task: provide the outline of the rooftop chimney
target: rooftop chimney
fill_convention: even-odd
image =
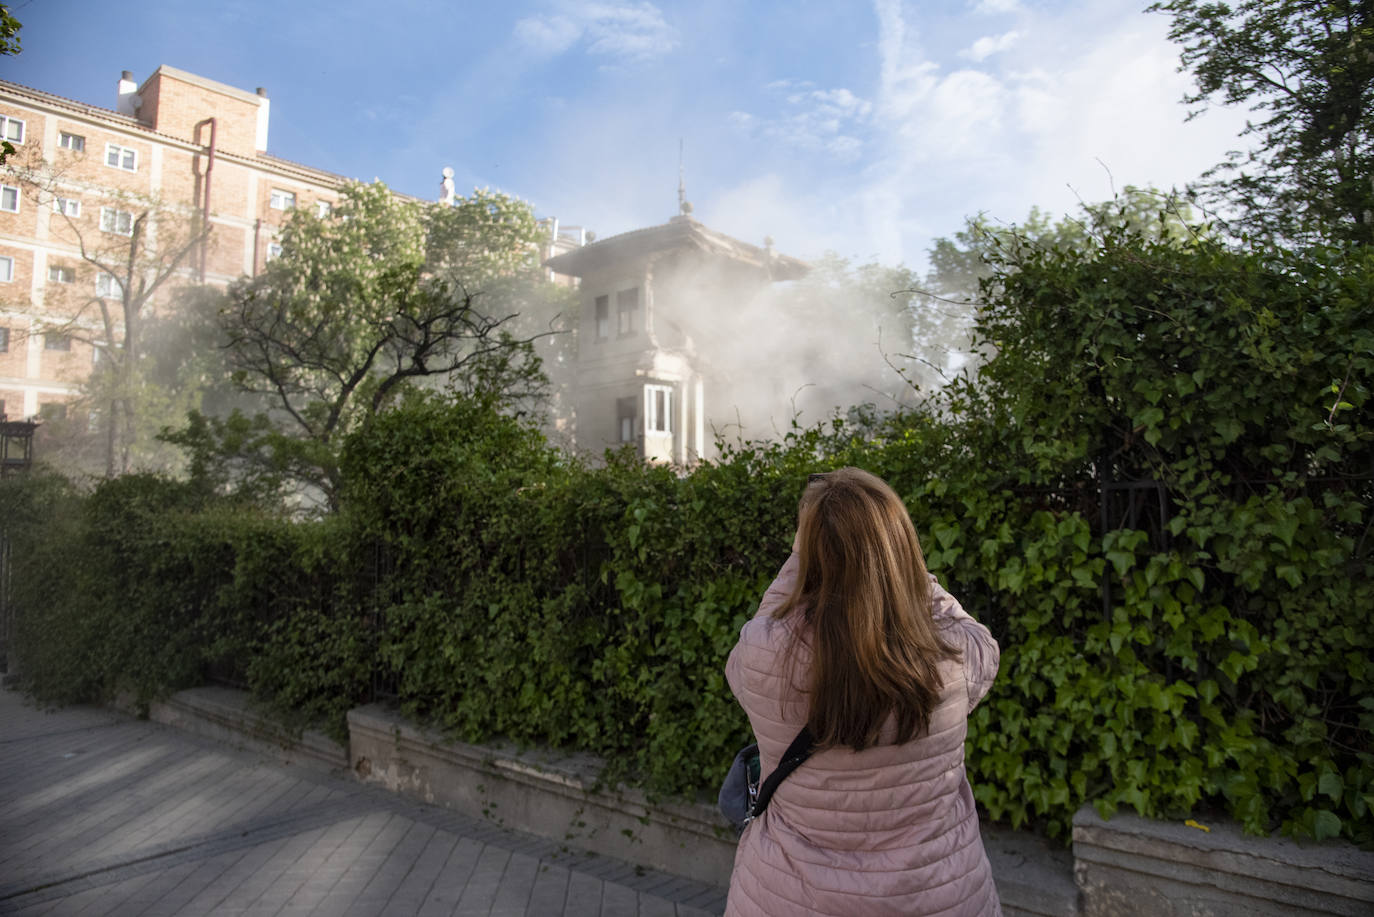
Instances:
[[[121,114],[131,117],[136,117],[141,104],[141,99],[136,92],[138,88],[131,71],[123,70],[118,84],[117,93],[117,105],[116,110]]]
[[[255,144],[255,151],[265,152],[268,144],[268,135],[270,108],[270,101],[267,95],[267,90],[263,87],[257,87],[256,92],[259,106],[257,116]]]

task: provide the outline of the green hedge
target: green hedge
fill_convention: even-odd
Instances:
[[[967,760],[976,797],[991,818],[1065,838],[1073,811],[1086,801],[1164,818],[1223,810],[1254,830],[1374,842],[1369,809],[1374,797],[1371,523],[1374,459],[1366,401],[1374,371],[1374,257],[1331,253],[1304,259],[1108,238],[1086,252],[1019,249],[986,284],[978,333],[991,358],[923,411],[794,431],[780,443],[742,444],[684,476],[618,455],[594,466],[549,448],[534,429],[487,404],[414,394],[352,437],[344,450],[339,514],[301,523],[182,484],[139,476],[106,482],[85,498],[46,478],[0,487],[16,556],[22,657],[31,690],[54,701],[96,698],[129,687],[145,698],[227,671],[274,707],[342,729],[343,711],[383,688],[411,714],[473,741],[499,736],[602,754],[618,776],[662,794],[712,789],[748,729],[723,680],[723,660],[790,545],[796,500],[807,472],[850,463],[890,479],[912,509],[933,572],[996,634],[1004,650],[999,680],[972,720]],[[1130,491],[1150,503],[1135,525],[1114,508]],[[1146,482],[1134,491],[1103,490],[1109,482]]]

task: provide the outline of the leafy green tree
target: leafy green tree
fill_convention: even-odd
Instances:
[[[100,443],[93,448],[80,423],[72,424],[59,445],[78,468],[97,460],[106,477],[125,473],[142,458],[139,451],[153,444],[153,433],[168,417],[158,406],[173,407],[178,400],[171,390],[158,389],[146,376],[144,359],[149,351],[144,331],[158,308],[184,280],[189,260],[208,236],[209,229],[195,209],[151,195],[125,191],[105,191],[98,223],[74,218],[63,208],[54,222],[53,233],[76,248],[80,270],[91,282],[48,288],[42,310],[49,318],[39,326],[41,333],[59,335],[92,345],[99,357],[82,399],[93,415],[83,426],[100,430]],[[34,205],[50,209],[72,183],[66,173],[73,163],[64,150],[55,162],[45,162],[36,149],[5,165],[5,171]]]
[[[18,55],[21,50],[21,43],[19,33],[22,24],[12,16],[6,5],[0,3],[0,56],[7,55]],[[0,165],[4,164],[9,157],[15,154],[15,147],[7,140],[0,138]]]
[[[1190,105],[1220,100],[1223,105],[1245,104],[1260,116],[1240,134],[1256,138],[1255,147],[1235,152],[1204,175],[1203,190],[1214,203],[1239,210],[1234,229],[1254,236],[1301,243],[1328,242],[1367,245],[1374,243],[1374,6],[1365,0],[1246,0],[1233,4],[1188,0],[1153,3],[1148,9],[1172,16],[1171,39],[1182,45],[1181,69],[1194,73],[1198,89],[1183,100]]]
[[[19,34],[22,24],[13,17],[7,5],[0,4],[0,55],[18,55],[22,49]]]
[[[196,421],[183,444],[204,451],[207,436],[232,446],[235,460],[269,470],[283,481],[314,486],[332,507],[340,484],[337,454],[344,436],[384,408],[406,387],[422,384],[446,386],[462,394],[496,398],[510,409],[528,405],[545,395],[547,380],[534,344],[550,330],[525,312],[550,305],[539,280],[537,241],[540,231],[527,203],[485,190],[450,205],[425,204],[401,198],[379,183],[349,185],[330,215],[322,218],[301,209],[292,214],[281,234],[282,253],[259,276],[233,284],[224,296],[221,320],[230,367],[241,389],[267,398],[272,409],[257,420]]]
[[[1067,250],[1089,251],[1100,245],[1108,236],[1123,230],[1148,240],[1175,246],[1215,235],[1209,225],[1200,222],[1193,208],[1176,193],[1128,186],[1110,201],[1082,204],[1076,213],[1054,221],[1049,213],[1035,206],[1021,223],[998,225],[982,214],[968,219],[964,228],[950,237],[937,237],[928,252],[930,265],[923,285],[914,292],[912,308],[917,312],[940,317],[948,345],[957,352],[971,352],[971,342],[962,334],[970,329],[985,292],[980,286],[986,281],[997,283],[995,265],[1014,265],[1033,250],[1059,247]]]

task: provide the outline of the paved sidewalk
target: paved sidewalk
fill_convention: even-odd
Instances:
[[[610,859],[568,852],[549,840],[509,831],[351,781],[290,766],[111,711],[86,707],[44,712],[12,690],[0,690],[0,915],[264,915],[558,915],[573,917],[702,917],[724,911],[723,890]]]

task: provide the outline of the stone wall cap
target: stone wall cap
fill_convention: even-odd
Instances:
[[[1283,836],[1255,836],[1245,834],[1238,824],[1227,820],[1202,818],[1196,820],[1210,829],[1206,831],[1184,824],[1183,820],[1163,821],[1120,812],[1108,820],[1102,818],[1092,805],[1078,809],[1073,818],[1074,847],[1085,843],[1114,848],[1110,840],[1111,834],[1151,844],[1179,846],[1206,853],[1227,853],[1245,856],[1254,860],[1256,873],[1261,875],[1266,861],[1301,868],[1315,869],[1364,882],[1374,881],[1374,851],[1364,851],[1345,841],[1299,841]]]

